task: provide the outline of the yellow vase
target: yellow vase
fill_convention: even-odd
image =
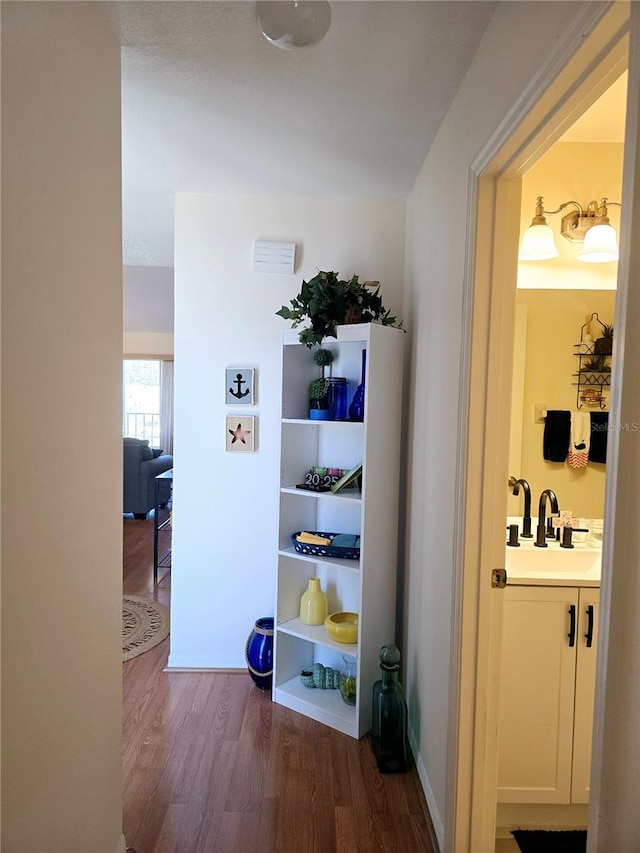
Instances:
[[[300,604],[300,621],[305,624],[310,625],[322,625],[327,617],[328,613],[328,603],[326,594],[321,589],[320,579],[312,576],[309,580],[308,587],[301,597]]]

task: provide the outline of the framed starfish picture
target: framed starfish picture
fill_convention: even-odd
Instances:
[[[255,432],[256,416],[250,416],[228,415],[226,418],[226,450],[230,452],[253,452],[255,449]]]

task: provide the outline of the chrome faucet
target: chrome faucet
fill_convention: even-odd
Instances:
[[[531,491],[530,486],[527,480],[520,478],[509,484],[513,486],[512,494],[515,496],[519,495],[520,489],[521,485],[524,492],[524,509],[522,533],[521,534],[522,538],[533,538],[531,531]]]
[[[546,489],[541,492],[539,503],[539,510],[537,532],[535,544],[536,547],[547,547],[546,539],[548,534],[545,522],[545,514],[547,499],[549,499],[551,508],[551,512],[557,514],[559,511],[557,498],[552,489]]]

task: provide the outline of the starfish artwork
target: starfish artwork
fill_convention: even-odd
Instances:
[[[231,443],[233,444],[237,441],[241,441],[243,444],[247,444],[246,439],[251,432],[251,430],[243,429],[242,424],[238,423],[236,428],[234,430],[230,429],[229,432],[232,437]]]
[[[242,417],[232,415],[226,417],[226,449],[234,452],[238,451],[253,452],[255,449],[255,423],[256,419],[254,416]]]

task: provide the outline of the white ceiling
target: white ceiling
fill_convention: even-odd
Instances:
[[[173,262],[173,197],[176,192],[291,195],[404,197],[409,193],[429,148],[466,71],[496,3],[477,0],[332,0],[332,26],[321,44],[303,51],[285,51],[272,46],[261,36],[254,17],[254,2],[149,2],[109,2],[102,4],[123,44],[123,148],[124,250],[126,264],[171,266]]]

